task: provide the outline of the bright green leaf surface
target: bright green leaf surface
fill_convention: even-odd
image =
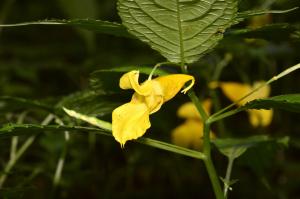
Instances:
[[[171,62],[178,63],[191,63],[196,61],[206,52],[214,47],[223,36],[223,32],[233,23],[237,13],[237,0],[209,0],[205,1],[185,0],[119,0],[118,9],[124,25],[128,28],[130,32],[141,40],[149,44],[154,49],[158,51]]]

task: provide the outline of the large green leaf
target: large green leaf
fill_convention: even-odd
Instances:
[[[208,0],[204,1],[196,0],[119,0],[118,9],[124,25],[128,28],[129,32],[148,44],[154,49],[158,51],[171,62],[178,63],[191,63],[196,61],[206,52],[214,47],[223,36],[223,32],[233,23],[237,13],[237,0]]]

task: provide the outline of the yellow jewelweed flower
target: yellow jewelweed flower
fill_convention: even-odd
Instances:
[[[194,84],[194,77],[189,75],[181,74],[175,74],[163,76],[153,79],[149,79],[139,85],[139,71],[133,70],[123,75],[120,79],[119,86],[123,89],[132,89],[135,91],[130,102],[122,105],[116,108],[112,113],[112,133],[115,138],[121,145],[123,147],[128,140],[136,139],[144,135],[147,129],[150,128],[151,124],[149,119],[149,115],[155,113],[161,108],[162,104],[166,102],[175,96],[179,92],[186,82],[191,81],[188,87],[187,87],[181,91],[185,94]]]
[[[203,139],[202,141],[203,133],[203,129],[204,125],[201,119],[200,115],[195,106],[192,102],[189,102],[184,104],[178,109],[177,114],[179,117],[184,118],[187,120],[182,124],[175,128],[172,132],[171,137],[171,141],[175,144],[182,147],[191,148],[199,150],[202,148],[203,144]],[[206,112],[208,113],[210,112],[211,104],[211,100],[206,100],[203,102],[203,106]],[[210,136],[211,138],[215,138],[214,132],[213,134],[211,131]]]
[[[269,96],[270,94],[270,86],[268,85],[258,90],[248,97],[238,102],[238,100],[244,96],[249,93],[254,89],[260,86],[266,82],[262,81],[258,81],[253,83],[253,85],[237,83],[235,82],[225,82],[219,83],[219,85],[225,95],[232,101],[237,103],[237,105],[241,106],[245,104],[250,101],[261,98],[265,98]],[[267,126],[271,123],[273,115],[273,110],[256,110],[252,109],[254,110],[247,110],[248,114],[249,114],[249,118],[251,125],[255,127],[262,126]]]

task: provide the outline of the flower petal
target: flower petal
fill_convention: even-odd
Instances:
[[[151,80],[144,82],[141,86],[138,81],[139,79],[139,72],[138,70],[134,70],[124,74],[120,79],[119,84],[120,88],[125,89],[134,89],[135,91],[136,92],[141,95],[149,95],[152,91],[152,87],[150,83]]]
[[[142,136],[151,125],[149,119],[149,111],[147,106],[143,103],[134,103],[130,102],[118,107],[113,111],[112,116],[112,133],[115,138],[121,145],[123,147],[128,140],[136,139]]]
[[[248,101],[255,100],[253,99],[265,98],[269,96],[271,91],[270,85],[267,85],[263,87],[257,91],[247,98]],[[262,85],[265,84],[265,81],[255,81],[253,85],[253,89],[257,88]]]
[[[164,99],[164,103],[165,102],[173,98],[180,90],[185,84],[186,82],[191,81],[190,85],[181,91],[184,93],[186,93],[194,84],[195,80],[193,76],[182,74],[174,74],[172,75],[168,75],[159,77],[151,81],[156,81],[160,84],[162,91]]]
[[[191,102],[188,102],[180,106],[177,112],[177,115],[182,118],[193,119],[201,119],[200,115],[195,105]],[[212,104],[210,99],[205,99],[202,104],[207,114],[211,113],[210,112],[210,109]]]
[[[251,92],[252,88],[251,86],[247,84],[243,84],[234,82],[228,82],[224,83],[220,83],[220,87],[225,95],[233,102],[236,102],[241,98],[250,92]],[[241,100],[243,101],[238,102],[238,105],[242,105],[247,102],[245,100]]]
[[[273,115],[273,110],[256,110],[252,109],[254,110],[248,110],[249,118],[250,122],[253,127],[257,127],[261,126],[263,127],[267,126],[271,123]]]
[[[258,82],[254,82],[253,86],[246,84],[244,84],[233,82],[220,83],[220,86],[225,95],[231,100],[231,101],[236,102],[241,98],[248,94],[249,93],[253,90],[257,88],[265,83],[264,81],[256,81]],[[268,97],[270,93],[270,86],[268,85],[264,87],[255,92],[251,95],[239,102],[238,103],[239,106],[241,106],[248,102],[256,99]]]
[[[203,123],[199,120],[194,120],[190,119],[186,121],[181,125],[175,128],[172,132],[171,139],[173,143],[179,146],[196,149],[202,149],[203,141],[202,139],[203,135]],[[210,136],[211,138],[215,138],[215,136],[211,131]]]

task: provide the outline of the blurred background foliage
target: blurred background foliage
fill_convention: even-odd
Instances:
[[[205,169],[201,161],[161,151],[134,143],[129,143],[122,150],[118,143],[111,139],[86,133],[72,134],[67,149],[65,164],[59,186],[54,188],[52,181],[58,159],[65,144],[63,133],[53,133],[45,132],[37,137],[34,143],[14,167],[0,192],[0,198],[99,198],[213,198],[211,186]],[[111,111],[120,104],[128,101],[131,93],[118,90],[118,79],[122,73],[91,73],[97,70],[125,66],[152,66],[165,60],[156,52],[138,40],[105,35],[65,26],[26,26],[24,27],[0,28],[0,95],[24,98],[30,100],[38,100],[61,114],[64,122],[72,122],[59,111],[59,107],[66,105],[76,110],[97,116],[109,121]],[[300,9],[286,14],[272,14],[248,19],[226,31],[224,40],[210,53],[190,67],[190,71],[197,79],[196,93],[202,98],[217,97],[220,101],[222,108],[230,103],[219,90],[213,93],[207,88],[207,83],[211,81],[216,68],[228,54],[232,57],[220,76],[220,81],[236,81],[250,83],[256,80],[267,79],[288,67],[300,62]],[[234,185],[230,198],[259,198],[298,199],[300,195],[300,135],[299,115],[276,110],[272,123],[268,128],[255,129],[249,125],[246,112],[236,115],[213,127],[218,137],[244,137],[261,134],[276,137],[290,136],[289,147],[271,144],[262,144],[250,149],[235,162],[232,179],[239,179],[238,183]],[[116,8],[116,0],[63,0],[49,1],[29,0],[25,1],[9,0],[1,0],[0,5],[0,24],[25,22],[46,19],[82,19],[89,18],[120,22]],[[170,142],[170,131],[184,121],[176,117],[176,111],[180,104],[189,100],[186,96],[180,95],[166,105],[152,117],[152,127],[146,135],[150,137]],[[0,124],[14,123],[26,112],[23,123],[40,123],[48,112],[29,105],[25,106],[16,99],[0,101]],[[240,11],[255,9],[287,9],[300,6],[300,0],[240,0]],[[272,95],[299,92],[300,76],[298,71],[272,85]],[[0,139],[0,164],[2,168],[8,162],[10,147],[10,138]],[[225,176],[227,160],[215,149],[214,158],[219,175]],[[167,66],[162,68],[171,72],[179,71],[177,67]],[[90,86],[90,77],[98,80],[98,84]],[[20,141],[25,140],[27,136],[21,136]],[[240,34],[239,30],[246,31]]]

